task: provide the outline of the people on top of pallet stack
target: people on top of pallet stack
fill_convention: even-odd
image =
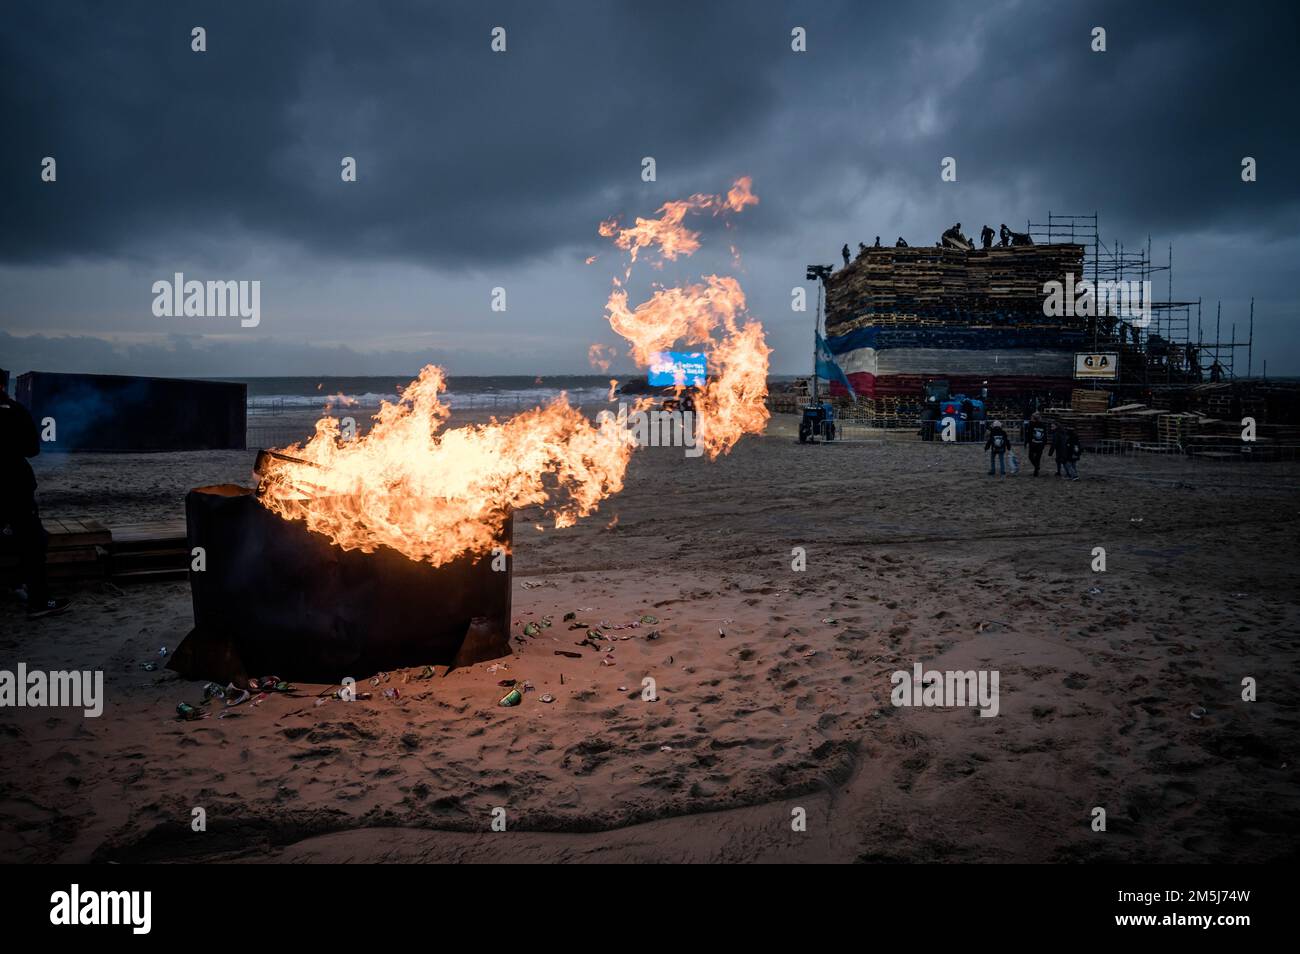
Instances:
[[[967,251],[973,250],[973,243],[961,232],[961,223],[957,222],[954,226],[944,231],[941,237],[941,246]]]
[[[1019,233],[1009,229],[1007,225],[1003,223],[1000,229],[1000,247],[1035,245],[1031,236],[1027,233]]]
[[[908,244],[902,236],[899,236],[896,241],[895,246],[897,248],[906,248],[910,246]]]
[[[850,250],[848,245],[846,242],[840,251],[843,258],[844,266],[847,268],[850,263]]]
[[[995,234],[993,229],[986,224],[981,231],[981,241],[983,249],[987,250],[992,247],[993,239]]]

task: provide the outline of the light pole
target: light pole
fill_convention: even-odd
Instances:
[[[833,270],[834,265],[808,265],[806,269],[806,280],[818,281],[818,298],[814,324],[814,356],[811,393],[813,406],[817,406],[819,401],[817,363],[819,355],[818,350],[818,340],[820,336],[821,316],[823,305],[823,292],[826,281]]]

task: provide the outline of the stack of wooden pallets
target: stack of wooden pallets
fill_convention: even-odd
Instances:
[[[977,320],[996,323],[1046,321],[1058,324],[1078,323],[1072,318],[1045,319],[1043,312],[1044,282],[1062,281],[1068,272],[1081,279],[1083,248],[1077,245],[1045,245],[966,251],[940,247],[870,248],[849,266],[833,274],[827,282],[826,321],[827,333],[834,336],[865,325],[965,323]]]
[[[1071,390],[1071,409],[1079,413],[1102,413],[1108,410],[1111,393],[1105,390],[1076,389]]]
[[[1156,419],[1156,427],[1157,439],[1161,444],[1184,444],[1196,433],[1202,416],[1191,413],[1165,413],[1161,412]]]
[[[1050,420],[1054,420],[1061,426],[1075,430],[1082,445],[1091,448],[1106,439],[1106,414],[1083,413],[1067,408],[1063,409],[1050,409],[1046,414]]]
[[[1142,404],[1130,404],[1110,409],[1106,414],[1105,430],[1107,439],[1132,443],[1145,443],[1154,441],[1157,436],[1157,420],[1165,413],[1157,409],[1149,408]]]

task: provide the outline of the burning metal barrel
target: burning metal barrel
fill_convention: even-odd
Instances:
[[[508,555],[503,570],[493,570],[492,554],[468,554],[440,566],[416,561],[384,546],[371,553],[343,549],[298,521],[284,519],[260,504],[255,490],[235,485],[194,488],[186,497],[188,544],[203,549],[204,569],[190,571],[195,628],[174,652],[170,667],[189,677],[223,680],[272,674],[291,680],[329,682],[414,665],[464,665],[509,654],[512,572]],[[507,517],[499,536],[508,553],[513,517]]]

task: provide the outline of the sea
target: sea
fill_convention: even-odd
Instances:
[[[246,384],[248,410],[257,412],[346,405],[355,408],[378,408],[383,401],[394,402],[414,376],[393,375],[389,376],[348,376],[230,377],[219,379]],[[448,378],[442,401],[452,408],[526,408],[546,403],[563,393],[571,404],[587,404],[607,401],[611,375],[585,375],[527,376],[497,375],[493,376],[453,376]]]

